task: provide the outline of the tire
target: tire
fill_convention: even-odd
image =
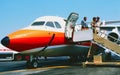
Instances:
[[[32,68],[37,68],[38,67],[38,63],[37,60],[33,60],[31,63]]]
[[[31,68],[29,69],[33,68],[37,68],[38,67],[38,63],[37,60],[33,60],[32,62],[28,61],[27,61],[26,66],[28,69]]]

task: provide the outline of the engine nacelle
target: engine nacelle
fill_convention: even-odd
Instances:
[[[107,39],[113,42],[117,42],[118,39],[119,41],[119,35],[117,33],[113,32],[112,32],[108,34]]]

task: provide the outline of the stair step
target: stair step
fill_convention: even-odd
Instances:
[[[94,34],[94,41],[98,43],[99,44],[100,44],[113,51],[119,54],[120,54],[120,46],[115,43],[112,42],[99,36],[96,34]]]

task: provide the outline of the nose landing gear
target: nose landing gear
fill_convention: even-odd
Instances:
[[[30,61],[29,59],[26,64],[27,66],[27,68],[37,68],[38,66],[38,58],[36,57],[31,55],[30,57]]]

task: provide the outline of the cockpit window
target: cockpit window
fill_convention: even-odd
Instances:
[[[31,25],[34,26],[39,26],[44,25],[45,21],[41,21],[39,22],[35,22]]]
[[[54,22],[56,27],[57,28],[61,28],[61,26],[58,22]]]
[[[54,27],[54,26],[53,22],[48,22],[47,21],[46,26],[53,27]]]

